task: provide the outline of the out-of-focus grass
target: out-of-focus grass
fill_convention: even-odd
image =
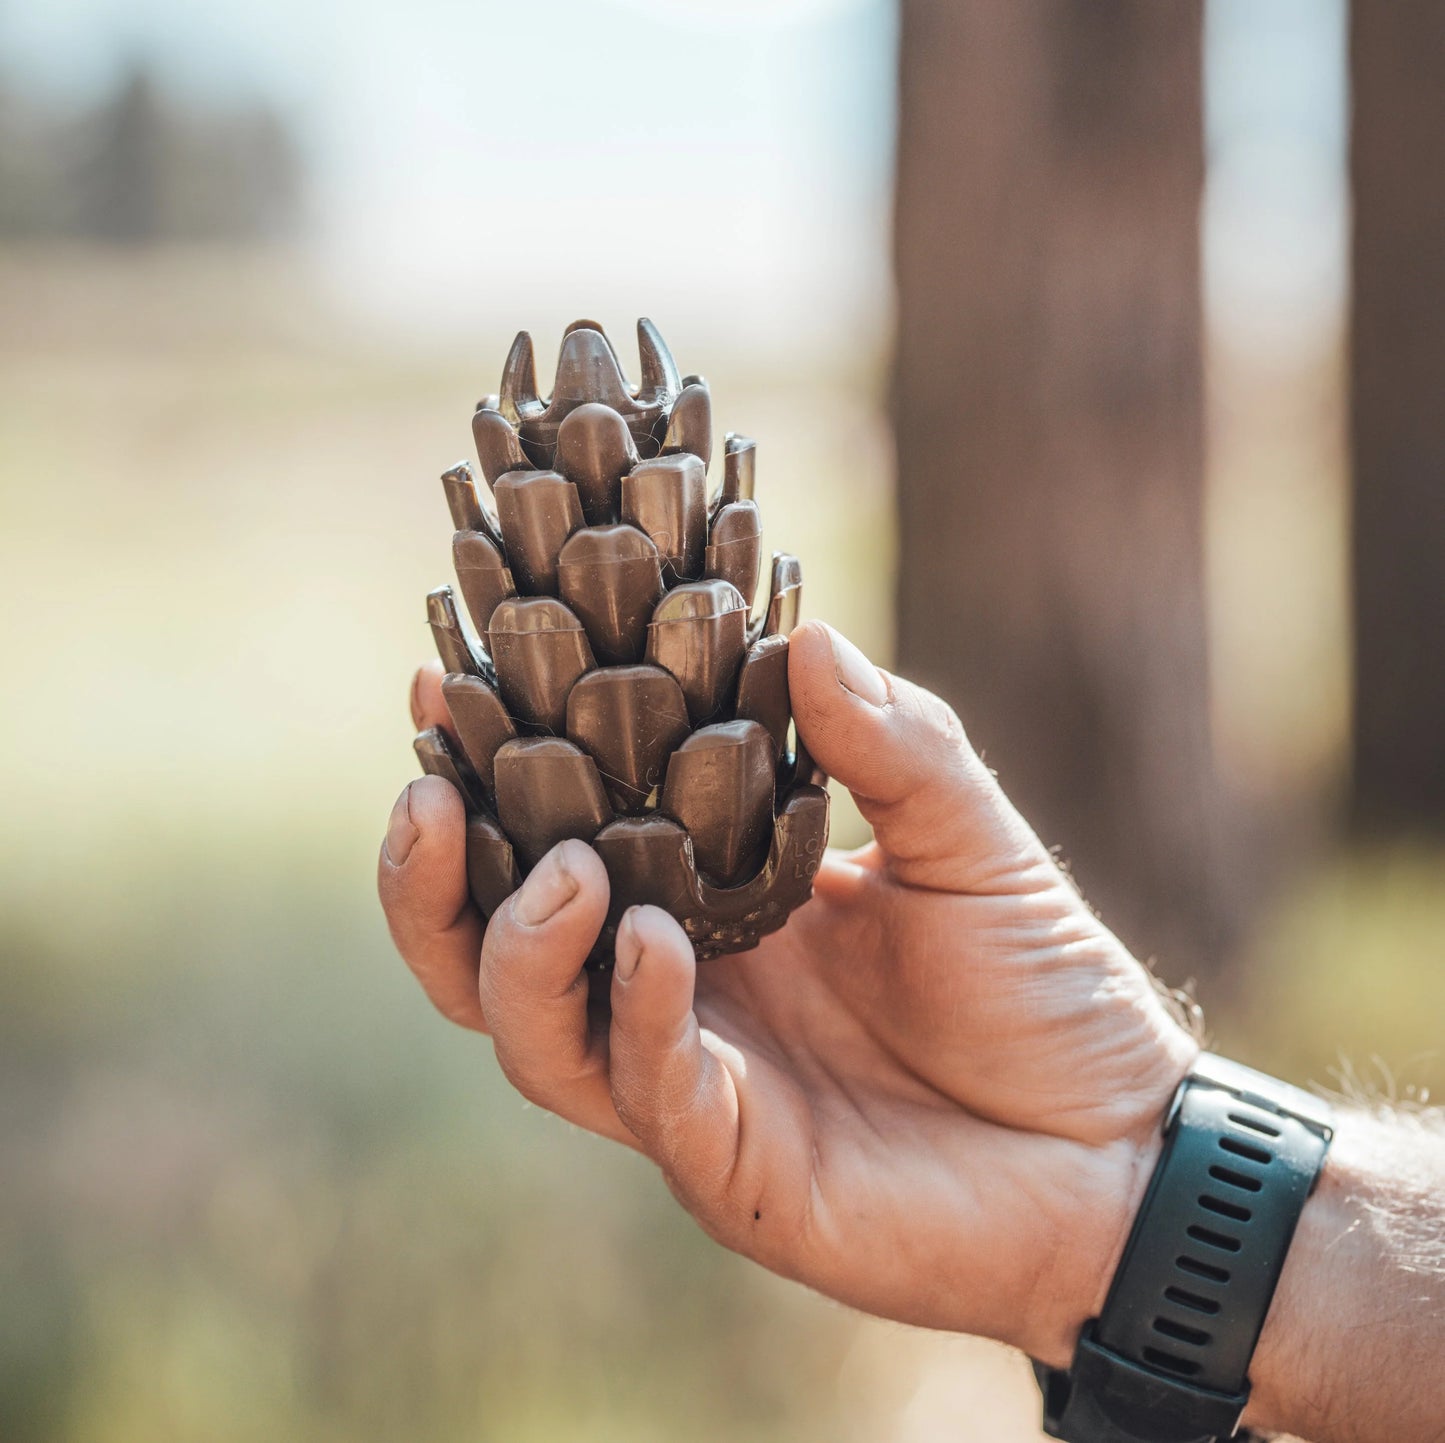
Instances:
[[[1214,1022],[1220,1047],[1260,1067],[1347,1094],[1402,1101],[1445,1098],[1445,857],[1435,846],[1403,843],[1346,853],[1310,871],[1261,923],[1243,964],[1248,970],[1238,996]]]
[[[6,1438],[548,1438],[580,1435],[666,1437],[686,1417],[688,1436],[825,1436],[797,1429],[799,1371],[825,1393],[848,1338],[845,1318],[710,1248],[680,1215],[644,1163],[527,1110],[499,1079],[482,1042],[441,1027],[412,993],[356,889],[289,878],[281,867],[254,868],[248,897],[176,858],[190,902],[176,915],[139,908],[39,937],[6,937],[14,978],[3,1038],[9,1241],[0,1298]]]

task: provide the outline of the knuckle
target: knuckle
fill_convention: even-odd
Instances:
[[[922,723],[929,736],[941,750],[956,751],[968,747],[967,738],[962,722],[953,706],[933,693],[923,692],[920,696],[920,710]]]
[[[971,742],[959,715],[953,706],[931,693],[924,693],[921,721],[928,743],[916,753],[918,764],[936,775],[940,766],[946,769],[946,775],[962,786],[975,786],[989,776]]]

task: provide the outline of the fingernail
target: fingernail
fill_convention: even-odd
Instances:
[[[835,673],[840,684],[849,692],[871,705],[882,708],[888,700],[887,687],[877,668],[867,659],[861,651],[844,637],[830,629],[829,634],[835,661]]]
[[[422,722],[422,713],[420,697],[420,690],[421,672],[417,671],[414,675],[411,686],[409,701],[410,710],[414,726],[420,731]]]
[[[578,892],[578,883],[566,863],[567,844],[563,843],[551,850],[533,870],[517,894],[514,909],[515,919],[524,926],[534,927],[545,923],[564,907]]]
[[[399,867],[405,863],[419,835],[419,829],[412,823],[409,807],[411,784],[407,785],[395,804],[389,820],[384,843],[384,848],[389,864]]]
[[[642,948],[634,923],[635,908],[629,908],[624,914],[618,928],[614,951],[616,976],[625,983],[634,975],[641,958]]]

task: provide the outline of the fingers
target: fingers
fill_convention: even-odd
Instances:
[[[612,987],[611,1092],[619,1115],[662,1168],[683,1200],[701,1215],[725,1193],[739,1153],[739,1100],[734,1078],[705,1045],[693,1009],[696,964],[691,943],[677,922],[660,908],[648,906],[629,909],[619,927]]]
[[[818,764],[852,792],[893,872],[902,882],[941,890],[982,891],[1037,866],[1053,869],[1052,860],[968,743],[955,713],[933,694],[875,668],[851,642],[820,622],[810,622],[794,631],[790,640],[789,679],[792,707],[800,734]]]
[[[465,815],[462,800],[448,782],[427,776],[408,784],[393,809],[378,861],[378,888],[393,940],[433,1004],[451,1021],[484,1032],[488,1026],[477,990],[478,960],[482,945],[483,920],[470,903],[465,866]]]
[[[609,897],[607,874],[599,857],[584,843],[569,839],[551,850],[490,920],[482,948],[479,989],[499,1061],[511,1082],[531,1101],[585,1127],[625,1141],[631,1140],[617,1119],[607,1084],[606,1037],[592,1035],[588,1011],[589,981],[583,966],[605,919]]]
[[[433,727],[441,727],[454,734],[451,716],[442,692],[443,666],[439,659],[434,659],[418,669],[413,680],[409,700],[412,720],[418,732]]]

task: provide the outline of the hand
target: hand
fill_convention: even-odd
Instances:
[[[640,1149],[657,1162],[674,1194],[717,1241],[843,1302],[900,1321],[997,1337],[1052,1365],[1067,1365],[1081,1323],[1098,1312],[1155,1159],[1162,1112],[1198,1050],[1146,972],[1095,917],[968,744],[956,716],[937,698],[878,669],[832,630],[813,622],[792,634],[789,676],[796,724],[816,762],[854,795],[876,838],[855,854],[830,854],[816,878],[814,899],[752,952],[697,964],[682,928],[656,907],[631,909],[619,928],[609,1019],[590,1018],[584,960],[607,912],[608,882],[599,858],[580,841],[556,847],[485,927],[466,896],[462,801],[443,781],[412,782],[394,810],[379,864],[380,891],[396,943],[436,1006],[452,1020],[492,1035],[499,1063],[524,1096],[574,1122]],[[412,706],[418,727],[449,724],[435,666],[419,674]]]

